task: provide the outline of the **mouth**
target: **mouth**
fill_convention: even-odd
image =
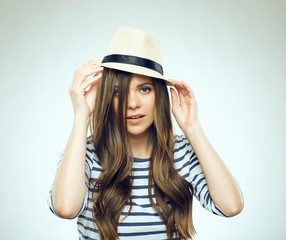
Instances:
[[[131,115],[126,118],[128,119],[137,119],[142,118],[146,115],[137,114],[135,115]]]

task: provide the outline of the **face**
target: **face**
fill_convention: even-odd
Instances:
[[[144,135],[149,134],[150,127],[154,121],[155,97],[155,93],[153,84],[151,78],[143,75],[133,74],[130,82],[129,89],[127,104],[127,130],[130,136],[132,137],[146,136]],[[117,81],[114,91],[114,103],[115,111],[117,111],[118,101],[117,93],[118,85]]]

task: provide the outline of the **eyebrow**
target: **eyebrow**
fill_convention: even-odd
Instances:
[[[153,83],[151,82],[146,82],[142,83],[136,86],[139,87],[149,84],[147,85],[153,85]],[[115,85],[115,88],[118,88],[119,86],[120,85]]]
[[[143,83],[142,83],[138,85],[137,86],[137,87],[141,87],[141,86],[149,84],[147,85],[153,85],[153,83],[151,82],[145,82]]]

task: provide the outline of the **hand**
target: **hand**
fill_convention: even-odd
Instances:
[[[75,117],[79,116],[88,119],[93,111],[95,103],[96,93],[96,86],[102,77],[102,72],[104,68],[99,65],[93,63],[89,63],[83,65],[75,70],[74,75],[73,81],[69,88],[69,92],[72,101],[74,112]],[[93,77],[86,80],[86,78],[94,73]],[[87,92],[86,89],[89,85],[90,87]]]
[[[197,102],[195,98],[194,94],[192,90],[187,84],[186,82],[172,79],[168,79],[173,82],[175,89],[176,87],[177,93],[174,88],[170,89],[171,93],[172,103],[172,113],[173,113],[178,124],[185,134],[187,129],[193,127],[197,124],[199,123],[198,118],[198,113]]]

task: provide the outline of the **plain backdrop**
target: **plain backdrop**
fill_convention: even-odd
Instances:
[[[93,0],[53,0],[47,1],[17,0],[0,0],[0,62],[1,135],[0,168],[0,239],[42,239],[78,239],[76,220],[64,220],[53,215],[48,208],[47,199],[56,171],[56,166],[60,156],[66,145],[73,123],[73,109],[68,90],[73,77],[74,70],[85,63],[91,58],[103,58],[115,30],[125,26],[134,27],[153,33],[161,39],[163,57],[164,77],[187,81],[194,92],[198,102],[199,119],[206,135],[238,182],[244,195],[245,205],[243,211],[235,217],[225,218],[212,214],[203,208],[195,198],[194,203],[193,218],[197,233],[196,240],[286,239],[285,216],[285,200],[286,193],[285,182],[286,152],[285,148],[286,98],[286,53],[285,49],[286,37],[286,1],[270,0],[185,0],[156,0],[101,1]],[[175,132],[180,134],[180,129],[175,124]]]

